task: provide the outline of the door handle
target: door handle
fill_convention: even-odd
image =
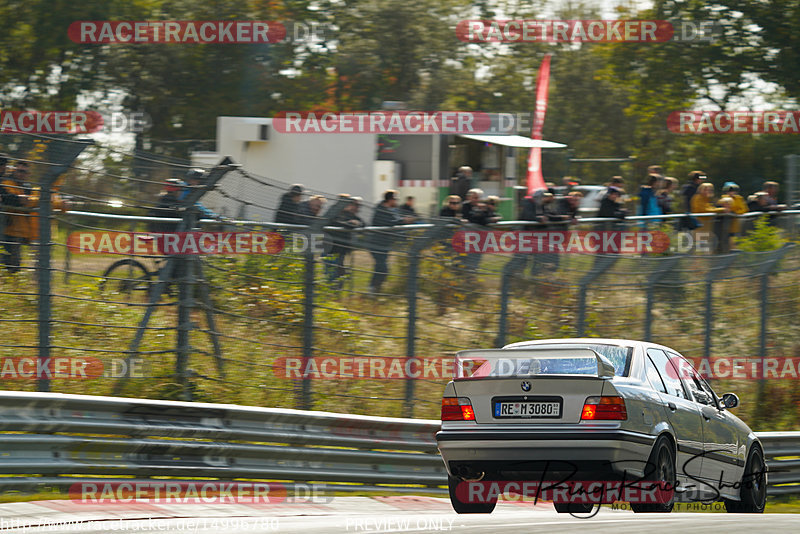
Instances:
[[[677,406],[672,402],[668,402],[667,406],[673,412],[677,410]]]

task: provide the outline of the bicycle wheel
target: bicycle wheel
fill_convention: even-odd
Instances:
[[[99,286],[102,295],[109,300],[115,300],[115,296],[124,296],[126,301],[147,301],[149,290],[152,285],[151,280],[152,273],[139,261],[128,258],[112,263],[104,272]]]

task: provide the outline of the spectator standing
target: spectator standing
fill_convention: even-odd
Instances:
[[[622,190],[615,186],[609,186],[607,193],[601,200],[600,207],[598,213],[598,217],[605,218],[609,218],[624,219],[627,214],[627,210],[621,207]]]
[[[185,180],[186,184],[190,187],[185,187],[178,197],[182,204],[187,196],[188,196],[192,189],[204,185],[205,172],[201,169],[197,168],[195,169],[191,169],[186,173]],[[196,202],[194,206],[198,210],[199,218],[212,219],[220,219],[219,215],[206,207],[200,202]]]
[[[697,191],[691,200],[691,209],[692,213],[729,213],[728,207],[718,207],[713,204],[714,188],[713,184],[709,183],[701,183],[697,189]],[[714,218],[710,217],[703,217],[700,222],[699,231],[711,233],[713,229]]]
[[[624,196],[625,190],[625,182],[623,177],[619,176],[613,176],[610,181],[606,185],[609,187],[615,187],[620,190],[620,194]]]
[[[689,182],[683,186],[680,193],[683,198],[685,213],[689,214],[692,213],[692,199],[696,194],[699,187],[707,178],[704,172],[700,171],[693,171],[688,174]],[[678,229],[692,231],[699,227],[701,224],[696,218],[689,216],[681,220]]]
[[[759,191],[749,196],[747,200],[748,206],[749,211],[754,212],[765,212],[769,211],[768,206],[768,194],[763,191]]]
[[[663,213],[657,199],[657,191],[659,190],[662,180],[661,176],[657,174],[650,174],[648,177],[648,184],[640,186],[639,197],[640,203],[639,210],[639,214],[643,216],[662,215]]]
[[[451,180],[450,194],[457,195],[463,200],[467,200],[467,193],[472,187],[472,181],[473,169],[468,166],[462,166],[457,171],[455,175]]]
[[[704,172],[700,171],[693,171],[688,176],[689,180],[687,184],[684,185],[681,191],[681,195],[684,199],[686,213],[692,213],[692,208],[691,203],[693,198],[697,192],[699,187],[707,178]]]
[[[773,212],[786,210],[786,205],[778,203],[778,195],[779,183],[772,181],[765,181],[762,187],[762,191],[766,193],[766,210],[762,209],[761,211],[768,211]]]
[[[302,224],[299,219],[300,202],[302,197],[303,189],[302,185],[298,184],[294,184],[290,188],[288,192],[282,195],[279,206],[276,212],[275,219],[275,223],[290,224]]]
[[[542,208],[542,197],[545,191],[540,189],[528,196],[524,197],[521,203],[521,208],[519,218],[520,220],[529,221],[544,222],[544,216]]]
[[[3,256],[3,265],[11,272],[19,272],[21,265],[21,246],[37,240],[39,235],[39,218],[36,214],[28,211],[37,207],[39,202],[39,187],[34,187],[27,181],[29,176],[29,164],[25,161],[17,161],[13,172],[0,182],[0,193],[2,197],[0,203],[7,207],[2,209],[7,212],[3,237],[5,252]],[[63,208],[64,204],[59,195],[54,193],[51,198],[51,203],[54,210],[59,210]],[[15,210],[14,208],[24,208]]]
[[[728,229],[729,237],[732,238],[739,234],[741,230],[741,219],[737,216],[747,213],[748,209],[746,201],[739,193],[740,188],[735,182],[729,181],[723,185],[723,196],[720,200],[730,199],[730,212],[738,217],[732,217]]]
[[[388,256],[395,237],[391,231],[381,230],[370,234],[370,251],[374,259],[374,269],[368,290],[374,294],[379,293],[388,274]],[[371,226],[388,227],[407,223],[409,218],[400,216],[396,209],[397,202],[396,198],[397,192],[393,190],[386,190],[383,195],[383,201],[376,207]]]
[[[457,195],[449,195],[446,199],[444,204],[440,211],[439,216],[443,217],[460,218],[461,212],[462,199]]]
[[[575,222],[579,215],[580,200],[583,198],[583,194],[579,191],[571,191],[569,194],[560,199],[558,209],[559,214],[565,217],[571,223]]]
[[[499,222],[503,217],[497,213],[498,203],[499,205],[500,198],[492,195],[493,196],[488,196],[485,205],[486,216],[488,224]]]
[[[153,217],[170,218],[180,218],[181,197],[185,184],[183,181],[175,178],[165,180],[164,187],[157,197],[156,207],[149,209],[149,216]],[[155,233],[163,233],[174,232],[178,226],[178,222],[162,221],[152,221],[148,223],[148,231]]]
[[[361,197],[351,197],[345,194],[339,194],[339,200],[346,203],[341,211],[330,220],[330,225],[343,228],[348,231],[341,231],[331,232],[332,245],[328,256],[324,261],[326,273],[329,281],[337,284],[337,289],[341,287],[341,278],[345,273],[344,265],[347,255],[353,251],[353,243],[351,230],[365,226],[364,222],[357,214],[360,208]]]
[[[662,189],[659,190],[656,196],[657,202],[661,210],[662,214],[667,215],[673,213],[673,209],[672,205],[674,192],[677,188],[678,184],[678,180],[673,177],[664,177],[662,184]]]
[[[309,225],[316,219],[319,218],[323,207],[327,200],[326,198],[321,195],[313,195],[307,200],[300,203],[297,217],[300,224]]]
[[[412,223],[420,218],[416,212],[414,208],[415,198],[412,196],[406,196],[405,203],[400,206],[398,210],[400,215],[403,217],[410,218]]]
[[[486,214],[485,205],[482,203],[481,198],[484,192],[480,189],[476,188],[474,189],[470,189],[467,193],[467,199],[463,202],[461,210],[463,219],[474,224],[486,225]]]

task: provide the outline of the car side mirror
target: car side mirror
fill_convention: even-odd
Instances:
[[[724,393],[721,399],[721,403],[723,407],[729,409],[736,408],[739,404],[739,399],[737,395],[733,393]]]

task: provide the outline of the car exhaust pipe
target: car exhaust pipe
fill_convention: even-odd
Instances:
[[[467,466],[459,466],[456,471],[457,476],[467,482],[474,482],[481,481],[485,476],[485,472],[479,472]]]

